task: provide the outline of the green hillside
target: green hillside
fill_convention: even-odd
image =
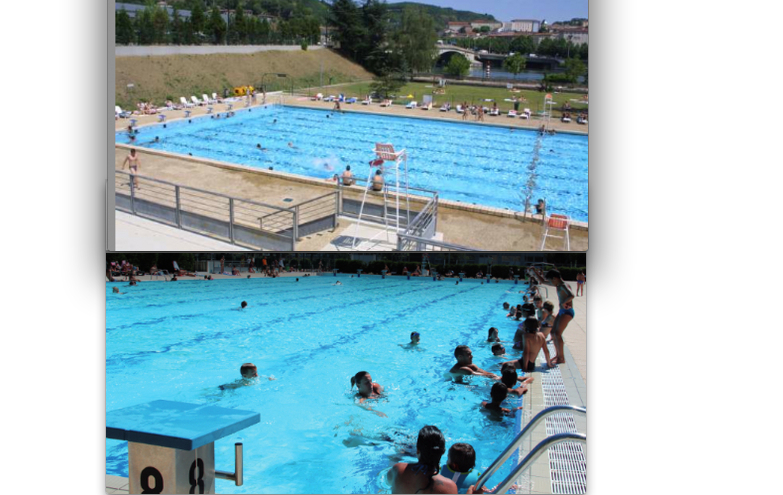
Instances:
[[[416,2],[402,2],[400,3],[388,3],[388,10],[394,22],[398,22],[401,18],[403,10],[407,6],[424,8],[422,9],[435,20],[435,25],[440,29],[446,29],[448,22],[467,22],[477,20],[497,21],[491,14],[482,14],[470,11],[458,10],[430,5]]]

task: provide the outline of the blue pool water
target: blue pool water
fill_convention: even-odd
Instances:
[[[421,426],[436,424],[446,435],[447,449],[456,442],[469,442],[477,451],[477,467],[483,472],[515,435],[515,417],[495,422],[479,411],[480,401],[489,399],[490,380],[478,378],[463,386],[444,379],[443,374],[454,364],[453,350],[462,343],[471,346],[477,366],[495,371],[500,359],[494,358],[485,342],[489,326],[499,327],[501,340],[512,339],[515,325],[504,316],[503,301],[517,303],[521,297],[510,282],[489,285],[470,280],[454,286],[454,281],[370,277],[352,278],[345,276],[312,277],[215,281],[146,282],[134,287],[116,283],[107,284],[106,375],[106,411],[110,411],[160,399],[256,411],[261,415],[261,423],[215,442],[216,469],[233,470],[233,442],[244,441],[245,484],[239,488],[224,480],[216,480],[217,493],[389,493],[383,473],[395,462],[416,460],[405,453],[405,446],[414,441]],[[383,418],[357,406],[349,379],[358,371],[369,371],[373,379],[385,387],[386,397],[371,402],[372,407],[388,416]],[[107,474],[128,476],[126,441],[106,440]],[[223,391],[218,386],[236,381],[241,363],[254,362],[262,375],[254,385]],[[372,437],[386,433],[393,440],[350,448],[343,443],[354,434]],[[416,349],[403,348],[413,330],[422,333],[421,344]],[[511,460],[489,480],[492,487],[511,471]],[[244,311],[233,310],[244,299],[250,304]],[[518,398],[508,399],[505,407],[522,405]],[[117,285],[124,294],[111,294],[112,287]],[[331,285],[341,279],[343,286]]]
[[[137,140],[139,146],[251,166],[322,178],[330,177],[350,164],[355,175],[366,179],[376,142],[390,142],[398,149],[407,148],[410,186],[438,191],[443,199],[521,211],[524,207],[524,196],[531,190],[533,203],[539,198],[546,198],[551,212],[564,213],[577,220],[588,221],[588,140],[586,136],[562,134],[541,137],[533,131],[457,122],[448,122],[354,113],[333,113],[328,111],[289,107],[262,107],[237,112],[234,118],[214,120],[206,117],[173,123],[142,128]],[[127,133],[118,132],[116,142],[129,143]],[[485,117],[501,125],[507,117]],[[534,159],[537,142],[540,149],[538,160]],[[261,151],[255,147],[259,143],[269,151]]]

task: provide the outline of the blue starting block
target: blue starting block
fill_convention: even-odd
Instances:
[[[260,422],[260,414],[255,412],[163,400],[159,400],[109,412],[106,416],[106,438],[128,441],[129,492],[174,494],[181,493],[215,493],[215,478],[233,480],[237,486],[242,485],[242,443],[235,444],[235,473],[216,471],[214,463],[214,441]]]
[[[159,114],[158,116],[159,122],[164,122],[166,119],[166,115],[162,114]]]
[[[387,271],[388,270],[382,270],[382,279],[386,279],[385,278]]]
[[[334,275],[332,276],[336,277],[336,275],[339,270],[337,269],[333,269],[333,273]]]
[[[518,285],[519,275],[515,275],[513,276],[514,278],[514,285]]]
[[[463,276],[464,278],[465,274],[464,272],[460,272],[459,275],[459,281],[462,282],[463,280]]]
[[[360,278],[362,270],[363,269],[357,269],[357,278]]]

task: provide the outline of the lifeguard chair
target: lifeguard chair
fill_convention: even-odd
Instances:
[[[542,237],[542,242],[540,250],[544,252],[546,246],[547,238],[564,239],[563,246],[566,251],[570,251],[570,244],[569,229],[570,221],[569,216],[557,214],[552,214],[546,219],[544,231]]]
[[[356,249],[360,226],[363,218],[375,218],[383,221],[385,228],[369,240],[374,241],[379,236],[385,233],[387,243],[391,242],[389,236],[390,231],[397,233],[407,228],[410,222],[410,207],[408,185],[407,153],[405,149],[396,152],[391,143],[376,143],[374,151],[376,158],[369,162],[370,167],[367,182],[362,201],[357,222],[355,226],[351,248]],[[383,181],[382,193],[383,199],[383,209],[382,218],[365,212],[367,196],[373,184],[373,178],[376,174],[375,170],[380,170]],[[400,215],[400,197],[404,193],[405,203],[405,216]],[[391,205],[389,199],[389,191],[394,192],[393,215],[389,212]],[[400,222],[401,218],[405,218],[405,224],[401,227]],[[395,179],[392,185],[386,178]]]

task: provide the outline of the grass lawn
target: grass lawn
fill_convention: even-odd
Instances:
[[[493,99],[503,113],[513,108],[513,102],[503,100],[510,99],[515,95],[519,98],[524,97],[527,101],[520,102],[520,111],[524,108],[530,108],[534,113],[542,110],[545,93],[532,90],[522,90],[515,93],[505,88],[457,85],[446,85],[445,94],[435,94],[433,98],[433,107],[438,107],[444,103],[450,101],[453,107],[466,101],[470,104],[477,104],[485,99]],[[313,95],[320,92],[326,95],[343,93],[348,97],[354,96],[362,100],[370,91],[370,82],[363,82],[343,85],[331,88],[309,88],[309,94]],[[420,82],[412,82],[403,86],[393,104],[406,104],[412,100],[417,100],[421,105],[422,95],[432,94],[434,88],[432,84]],[[570,103],[573,114],[588,108],[587,104],[581,102],[583,95],[575,93],[553,93],[553,98],[556,103],[555,109],[560,108],[566,102]],[[559,116],[561,112],[554,110],[553,116]],[[484,102],[485,106],[492,107],[492,102]],[[300,88],[298,92],[307,92],[307,88]],[[410,99],[407,95],[414,95]]]

